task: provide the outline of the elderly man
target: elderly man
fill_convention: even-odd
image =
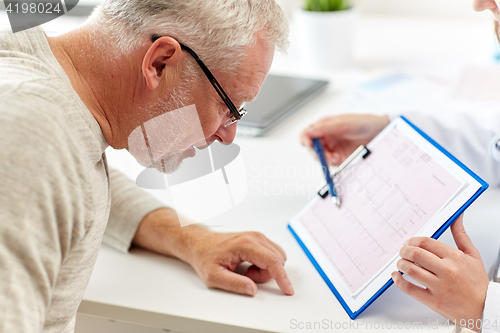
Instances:
[[[132,152],[130,134],[151,120],[171,112],[179,114],[163,123],[166,134],[159,128],[154,129],[160,137],[160,152],[153,152],[149,166],[161,166],[165,172],[175,170],[183,158],[192,155],[193,146],[204,147],[216,140],[228,143],[234,139],[237,121],[245,112],[237,107],[256,97],[270,67],[275,47],[286,47],[287,24],[283,13],[273,0],[104,0],[82,27],[59,37],[47,38],[40,27],[13,34],[0,34],[0,311],[0,332],[72,332],[77,308],[83,296],[102,241],[126,252],[132,244],[169,256],[174,256],[191,264],[207,286],[253,296],[257,291],[256,283],[275,279],[284,294],[293,295],[293,289],[284,269],[285,255],[282,249],[259,233],[216,233],[198,226],[180,228],[177,213],[156,201],[119,173],[108,169],[104,151],[109,145],[116,149],[128,149],[141,161],[141,149]],[[195,109],[202,136],[193,134],[183,113]],[[232,272],[242,260],[253,263],[244,276]]]

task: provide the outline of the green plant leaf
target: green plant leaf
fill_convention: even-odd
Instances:
[[[304,0],[304,9],[308,11],[337,11],[349,9],[351,6],[350,0]]]

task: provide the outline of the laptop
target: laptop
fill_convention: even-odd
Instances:
[[[302,107],[310,100],[324,91],[329,82],[323,80],[299,78],[295,77],[274,75],[270,74],[266,79],[257,98],[252,102],[246,104],[245,109],[249,112],[238,123],[238,130],[236,134],[246,136],[260,136],[266,134],[288,116]]]

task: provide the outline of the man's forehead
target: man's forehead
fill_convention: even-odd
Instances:
[[[265,79],[266,78],[271,66],[274,54],[274,47],[261,38],[257,38],[256,42],[248,46],[246,50],[246,55],[237,74],[229,78],[230,83],[232,80],[233,93],[238,102],[251,102],[256,98]]]
[[[261,39],[259,39],[247,48],[247,53],[245,59],[243,63],[243,69],[247,71],[250,74],[260,74],[265,76],[269,70],[273,60],[274,54],[274,47],[267,42]]]
[[[250,103],[254,101],[256,96],[250,97],[248,96],[243,98],[243,102],[248,103]]]
[[[239,101],[248,103],[254,101],[258,94],[264,81],[266,76],[263,75],[259,77],[255,76],[250,80],[246,80],[240,81],[239,86],[237,93]]]

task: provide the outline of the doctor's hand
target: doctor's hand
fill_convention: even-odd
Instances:
[[[343,161],[357,148],[361,145],[365,145],[373,139],[383,128],[389,124],[389,119],[387,116],[365,115],[358,115],[350,114],[348,115],[330,116],[321,119],[305,129],[300,135],[300,140],[303,145],[312,148],[312,138],[320,138],[323,145],[326,159],[330,165],[338,165]]]
[[[408,240],[400,251],[401,258],[397,264],[399,270],[424,286],[425,288],[415,285],[405,280],[399,272],[392,272],[392,278],[396,286],[404,292],[447,318],[455,321],[457,325],[477,331],[480,325],[489,280],[478,251],[472,243],[463,226],[463,218],[461,215],[450,228],[458,250],[434,239],[423,237],[415,237]]]

